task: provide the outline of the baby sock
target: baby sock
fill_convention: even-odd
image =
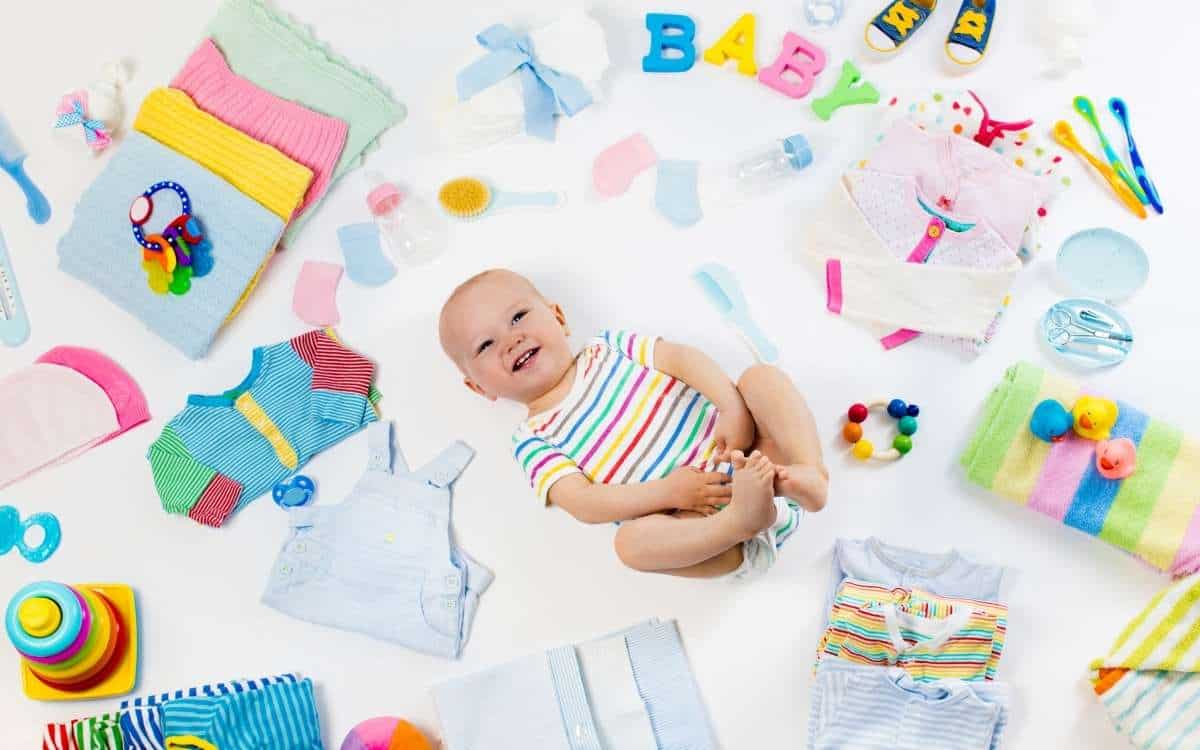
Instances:
[[[312,261],[305,261],[296,282],[293,299],[293,310],[300,319],[314,326],[323,326],[334,325],[341,320],[336,304],[336,288],[343,272],[343,267],[336,264]]]
[[[337,231],[338,238],[345,262],[345,271],[352,281],[367,286],[380,286],[391,280],[396,274],[396,267],[384,254],[380,231],[373,221],[341,226]]]
[[[658,169],[655,202],[660,213],[675,225],[682,227],[692,226],[703,217],[698,194],[698,161],[663,160],[658,163]]]
[[[617,197],[627,191],[634,178],[657,161],[657,155],[648,141],[642,133],[636,133],[603,150],[596,158],[593,165],[593,183],[598,193],[605,198]]]

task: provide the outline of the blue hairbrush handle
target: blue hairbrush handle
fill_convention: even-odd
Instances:
[[[44,195],[28,176],[23,167],[24,157],[14,162],[8,163],[0,162],[0,168],[9,174],[25,194],[27,201],[27,210],[31,218],[38,224],[45,224],[51,216],[50,204]]]

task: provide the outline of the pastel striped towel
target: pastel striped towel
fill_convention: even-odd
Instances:
[[[1146,608],[1129,623],[1114,644],[1109,654],[1091,665],[1094,690],[1117,731],[1128,738],[1133,745],[1144,750],[1183,750],[1200,747],[1200,573],[1195,573],[1176,582],[1155,596]]]
[[[1077,383],[1027,363],[1012,366],[985,402],[982,419],[960,461],[970,481],[1072,527],[1096,536],[1177,577],[1200,569],[1200,442],[1158,419],[1152,418],[1128,403],[1117,400],[1120,414],[1111,437],[1129,437],[1137,446],[1137,471],[1125,480],[1102,479],[1095,466],[1095,443],[1072,436],[1054,445],[1039,440],[1029,430],[1029,420],[1036,405],[1045,399],[1055,398],[1068,407],[1084,392]],[[1108,397],[1104,392],[1087,394]]]

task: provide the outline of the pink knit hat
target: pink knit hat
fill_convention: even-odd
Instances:
[[[114,438],[150,419],[147,403],[138,385],[119,365],[98,351],[76,347],[55,347],[33,363],[0,380],[0,439],[0,489],[43,468],[67,461],[91,448]]]

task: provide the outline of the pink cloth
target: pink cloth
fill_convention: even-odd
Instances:
[[[0,381],[0,487],[4,487],[41,469],[64,462],[149,420],[150,414],[145,398],[136,383],[120,366],[99,352],[78,347],[57,347],[44,354],[34,364],[16,371]]]
[[[348,125],[340,119],[325,115],[271,94],[233,72],[212,40],[205,39],[169,85],[186,92],[200,109],[254,138],[277,149],[291,159],[312,170],[314,177],[304,198],[293,216],[298,216],[325,195],[347,138]]]
[[[1053,194],[1053,186],[1048,178],[1035,176],[1016,167],[999,154],[968,139],[950,134],[933,134],[920,128],[907,119],[900,119],[893,124],[867,161],[872,170],[889,174],[915,178],[922,194],[932,200],[935,208],[971,216],[988,223],[1014,252],[1018,252],[1025,229],[1036,219],[1037,211]]]

